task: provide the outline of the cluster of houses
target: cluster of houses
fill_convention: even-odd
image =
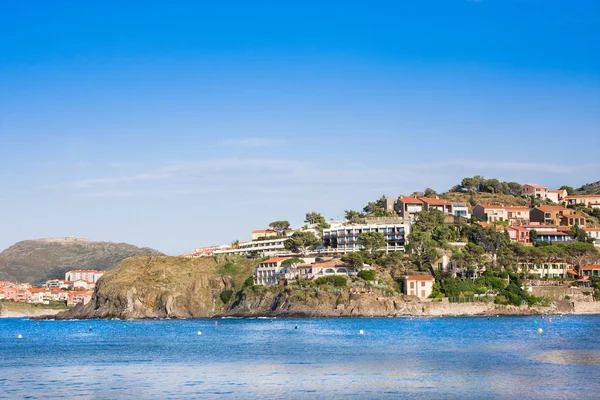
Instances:
[[[305,258],[306,263],[283,266],[284,260],[298,256],[285,249],[285,241],[293,234],[294,229],[283,233],[270,229],[253,230],[249,241],[195,249],[183,257],[202,257],[223,254],[250,255],[270,258],[260,263],[255,272],[254,283],[258,285],[272,285],[288,279],[300,278],[309,280],[328,275],[355,275],[359,271],[339,260],[336,256],[362,249],[358,235],[368,232],[378,232],[383,234],[386,244],[386,251],[404,251],[412,225],[420,212],[436,209],[444,212],[447,224],[456,224],[474,217],[480,225],[507,232],[512,242],[532,245],[532,230],[536,233],[538,241],[563,242],[575,240],[567,232],[576,225],[588,234],[600,247],[600,228],[589,226],[584,215],[566,206],[578,204],[593,208],[600,208],[600,195],[568,195],[566,190],[551,190],[538,184],[524,184],[523,191],[526,195],[536,198],[544,204],[532,208],[525,206],[505,206],[501,204],[478,204],[471,208],[465,203],[445,200],[438,197],[410,196],[400,196],[396,199],[386,199],[385,208],[390,217],[364,218],[363,223],[331,222],[330,227],[321,231],[310,225],[301,229],[311,231],[321,238],[322,244],[310,252],[311,258]],[[427,297],[431,292],[433,277],[407,276],[406,294]],[[544,264],[533,267],[533,272],[541,277],[564,277],[576,273],[565,264],[555,263],[550,265]],[[437,264],[441,270],[452,270],[449,255],[444,254]],[[582,272],[591,276],[598,276],[600,269],[591,266]],[[460,247],[466,243],[455,243]]]
[[[20,283],[4,281],[0,281],[0,300],[4,300],[37,304],[48,304],[52,301],[64,301],[69,306],[81,303],[86,304],[91,300],[96,283],[103,274],[103,271],[91,270],[73,270],[66,272],[64,280],[54,279],[48,280],[40,287],[34,287],[28,283]]]

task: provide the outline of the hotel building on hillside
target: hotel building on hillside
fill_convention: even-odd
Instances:
[[[81,280],[89,282],[96,283],[98,280],[104,273],[103,271],[93,270],[70,270],[65,275],[65,281],[77,281]]]
[[[264,257],[273,256],[285,252],[284,242],[289,238],[272,238],[272,239],[239,243],[235,248],[231,247],[226,249],[221,249],[213,251],[215,255],[222,254],[247,255],[251,255],[254,253]]]
[[[388,251],[404,250],[407,243],[407,237],[410,232],[410,225],[406,223],[392,223],[388,224],[357,224],[347,225],[336,228],[325,229],[323,232],[323,247],[328,250],[341,253],[359,251],[362,247],[359,242],[358,238],[361,233],[372,232],[378,232],[383,233],[387,246],[384,250]]]

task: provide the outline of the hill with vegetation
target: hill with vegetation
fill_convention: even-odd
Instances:
[[[576,194],[590,195],[593,194],[600,194],[600,181],[597,181],[597,182],[585,184],[575,190]]]
[[[124,243],[100,242],[74,238],[52,238],[48,239],[29,240],[18,242],[0,253],[0,280],[6,280],[24,282],[41,283],[48,279],[58,278],[63,279],[65,272],[71,269],[90,269],[105,270],[115,267],[123,260],[129,257],[144,255],[163,255],[159,251],[149,248],[142,248]]]

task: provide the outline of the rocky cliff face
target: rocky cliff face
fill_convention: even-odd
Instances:
[[[550,307],[534,308],[495,305],[491,303],[475,303],[459,304],[442,301],[422,301],[415,297],[395,295],[384,296],[381,292],[362,289],[348,288],[341,290],[309,287],[302,289],[293,289],[276,285],[269,287],[247,285],[243,283],[252,273],[256,263],[250,260],[240,259],[233,260],[208,258],[198,259],[186,259],[174,257],[139,257],[124,260],[118,268],[105,274],[98,283],[92,301],[86,305],[80,305],[66,312],[56,315],[57,319],[117,318],[124,319],[165,318],[246,317],[363,317],[465,315],[518,314],[538,314],[550,312],[573,312],[574,304],[559,302]],[[229,290],[235,295],[223,305],[220,295]]]
[[[224,290],[239,287],[247,273],[253,269],[254,264],[247,260],[241,260],[231,271],[233,275],[227,275],[220,270],[223,264],[211,258],[197,259],[188,259],[173,257],[137,257],[124,260],[119,267],[106,273],[98,282],[91,302],[85,305],[79,305],[68,311],[57,315],[57,319],[117,318],[128,319],[157,318],[194,318],[211,317],[223,306],[218,295]]]

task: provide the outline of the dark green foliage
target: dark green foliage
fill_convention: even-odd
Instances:
[[[233,291],[229,289],[224,289],[226,290],[222,290],[219,296],[220,296],[220,298],[224,304],[228,304],[233,295]]]
[[[320,243],[321,245],[321,240],[315,236],[312,232],[308,231],[296,231],[289,239],[284,242],[284,245],[286,249],[294,253],[297,253],[303,255],[307,254],[309,250],[315,249]]]
[[[349,252],[351,253],[344,254],[341,258],[341,260],[350,265],[356,268],[362,267],[364,264],[364,260],[362,255],[358,252]]]
[[[376,275],[374,270],[362,270],[358,272],[357,276],[367,281],[371,281],[375,280],[375,277]]]
[[[384,234],[380,232],[364,232],[359,234],[358,239],[361,246],[368,252],[372,254],[377,250],[387,247],[387,244],[384,238]]]
[[[277,232],[278,236],[280,236],[280,237],[285,235],[286,231],[290,229],[290,225],[289,221],[283,220],[278,220],[280,221],[275,221],[270,223],[269,226],[271,228]]]
[[[379,199],[374,202],[369,202],[363,209],[364,215],[372,217],[383,217],[394,216],[395,214],[394,212],[386,210],[386,198],[383,194]]]
[[[218,271],[220,275],[234,275],[238,274],[240,270],[238,266],[233,263],[229,262],[223,265],[224,266],[219,267]]]
[[[347,278],[343,276],[337,275],[333,275],[329,276],[321,277],[315,280],[315,284],[319,285],[329,285],[333,284],[334,287],[345,287],[347,284]]]
[[[293,257],[283,261],[281,264],[282,267],[288,267],[292,265],[299,264],[303,264],[305,261],[302,259],[297,257]]]
[[[254,278],[255,277],[251,276],[244,281],[243,286],[244,287],[252,287],[254,284]]]

